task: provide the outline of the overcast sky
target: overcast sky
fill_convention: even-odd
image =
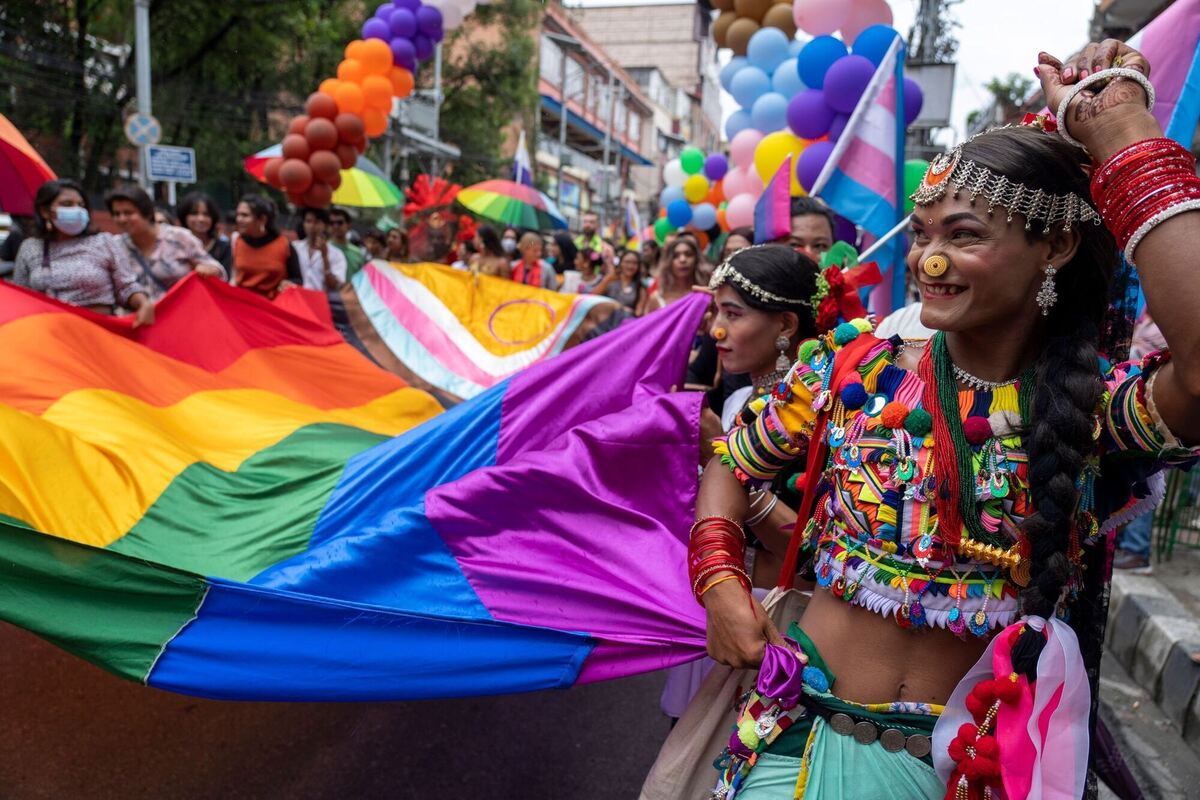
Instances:
[[[956,32],[959,42],[955,91],[951,116],[957,135],[961,135],[967,114],[989,103],[989,95],[983,85],[994,77],[1016,72],[1032,77],[1032,70],[1041,49],[1063,58],[1084,45],[1095,2],[1091,0],[967,0],[952,8],[951,14],[962,24]],[[906,36],[919,4],[916,0],[889,0],[894,16],[894,27]],[[565,0],[565,5],[642,5],[679,2],[675,0]],[[727,116],[737,107],[732,98],[723,92],[723,108]],[[723,50],[721,60],[726,61],[730,51]]]

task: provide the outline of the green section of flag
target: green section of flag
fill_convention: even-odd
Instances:
[[[235,472],[225,472],[206,464],[193,464],[180,473],[127,534],[109,546],[109,550],[204,575],[245,582],[270,566],[303,552],[308,546],[316,522],[351,457],[388,438],[345,425],[321,423],[299,429],[284,440],[249,457]]]

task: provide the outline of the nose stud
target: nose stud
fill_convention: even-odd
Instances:
[[[718,327],[713,330],[712,334],[714,338],[718,341],[725,339],[727,335],[727,330],[722,327]]]
[[[922,268],[925,274],[931,277],[938,277],[945,273],[948,269],[949,263],[945,256],[938,254],[928,257],[924,262]]]

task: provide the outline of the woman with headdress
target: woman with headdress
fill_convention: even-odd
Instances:
[[[720,454],[704,473],[689,557],[695,592],[708,613],[708,650],[719,662],[761,670],[719,767],[716,797],[763,798],[1078,798],[1095,790],[1088,773],[1113,530],[1133,513],[1131,489],[1158,469],[1195,463],[1200,436],[1200,331],[1193,319],[1200,297],[1186,254],[1200,246],[1200,196],[1193,156],[1163,135],[1146,107],[1154,102],[1145,58],[1119,41],[1090,45],[1066,65],[1043,53],[1038,60],[1043,90],[1058,118],[984,132],[934,160],[917,192],[908,267],[923,289],[922,323],[938,331],[925,345],[875,338],[859,319],[799,346],[797,362],[762,410],[715,445]],[[749,513],[748,491],[769,484],[793,462],[804,463],[804,499],[780,583],[789,586],[801,561],[819,585],[801,618],[780,634],[748,590],[741,524]],[[1122,364],[1126,317],[1107,313],[1111,298],[1130,298],[1120,253],[1142,273],[1148,303],[1171,349]]]

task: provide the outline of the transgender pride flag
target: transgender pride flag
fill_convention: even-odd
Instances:
[[[903,41],[896,37],[864,93],[810,193],[821,198],[835,211],[861,227],[873,237],[881,237],[897,225],[903,213],[903,176],[904,127],[896,108],[903,108],[902,86]],[[904,277],[902,242],[894,239],[890,246],[893,256],[881,289],[872,294],[871,310],[882,316],[903,305]],[[880,262],[888,262],[886,255]]]
[[[1142,52],[1152,65],[1152,77],[1157,93],[1157,102],[1153,112],[1167,136],[1174,139],[1186,147],[1190,147],[1197,126],[1200,122],[1200,0],[1177,0],[1129,40],[1129,45]]]

